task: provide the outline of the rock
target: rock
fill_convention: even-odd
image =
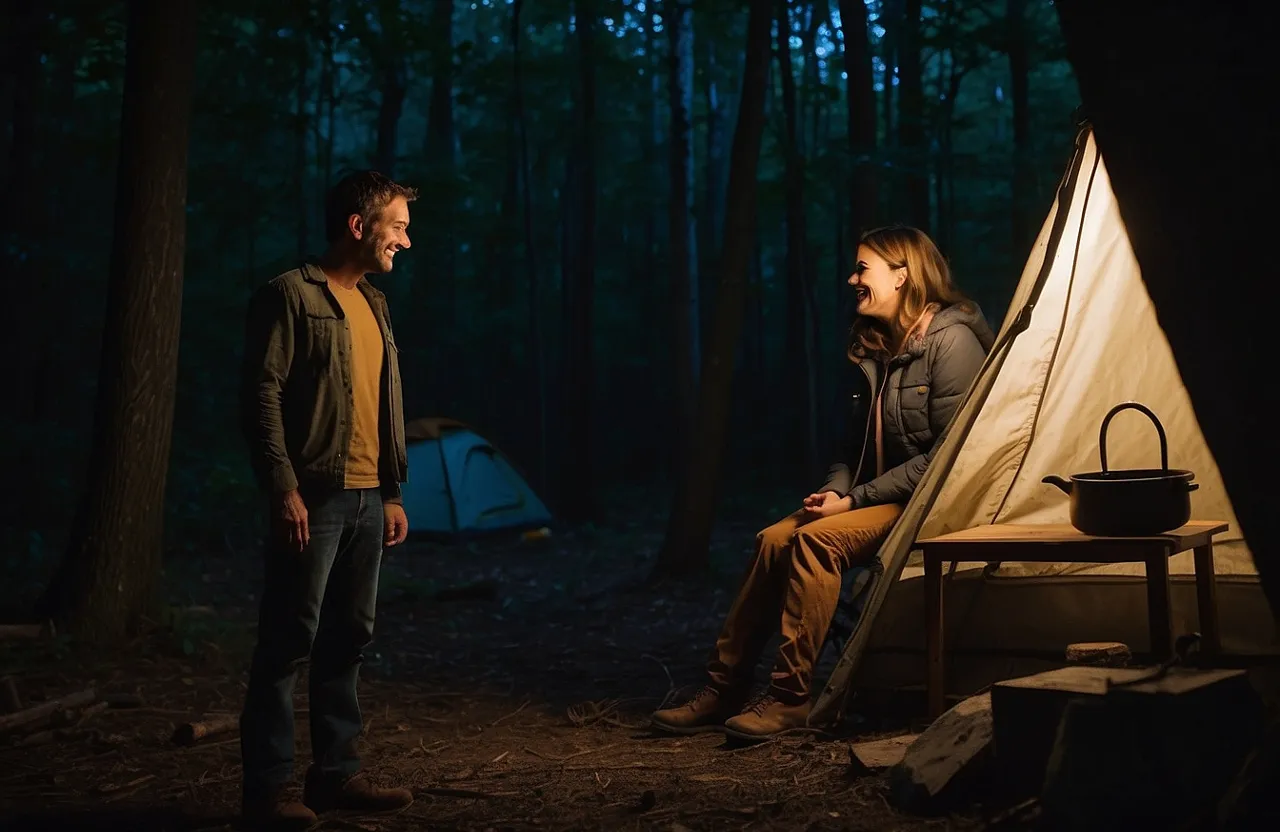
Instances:
[[[993,730],[990,693],[985,693],[962,701],[943,714],[912,742],[902,760],[890,770],[890,801],[900,808],[919,813],[931,813],[943,810],[963,799],[980,778],[980,771],[987,763]]]

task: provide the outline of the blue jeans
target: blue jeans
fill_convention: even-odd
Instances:
[[[293,694],[298,667],[310,657],[309,691],[311,740],[315,767],[321,776],[350,776],[360,767],[355,745],[363,729],[356,688],[363,651],[372,639],[383,536],[383,506],[378,489],[303,491],[302,496],[308,511],[310,541],[301,554],[275,542],[268,544],[258,632],[241,722],[241,743],[245,794],[267,794],[291,780],[294,774],[294,725]]]

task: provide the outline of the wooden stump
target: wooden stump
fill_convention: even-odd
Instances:
[[[1133,658],[1128,646],[1119,642],[1083,642],[1068,645],[1066,649],[1066,660],[1074,664],[1110,667],[1127,667]]]

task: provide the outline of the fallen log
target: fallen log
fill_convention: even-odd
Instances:
[[[0,640],[4,640],[39,639],[46,631],[46,626],[37,624],[24,625],[12,624],[0,624]]]
[[[8,715],[0,716],[0,734],[40,722],[58,712],[90,705],[98,698],[93,688],[62,697]]]
[[[208,737],[239,729],[239,715],[218,715],[203,721],[194,721],[178,725],[173,733],[172,742],[182,746],[190,746]]]

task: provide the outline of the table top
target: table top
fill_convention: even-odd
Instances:
[[[1092,562],[1119,561],[1140,556],[1141,551],[1159,547],[1173,554],[1210,544],[1213,535],[1229,530],[1227,521],[1192,521],[1179,528],[1159,535],[1136,537],[1106,537],[1085,535],[1068,524],[988,524],[916,541],[925,552],[955,557],[963,550],[981,550],[993,558],[999,556],[990,550],[1006,547],[1026,547],[1021,554],[1006,558],[1011,561],[1070,560],[1073,556]]]

